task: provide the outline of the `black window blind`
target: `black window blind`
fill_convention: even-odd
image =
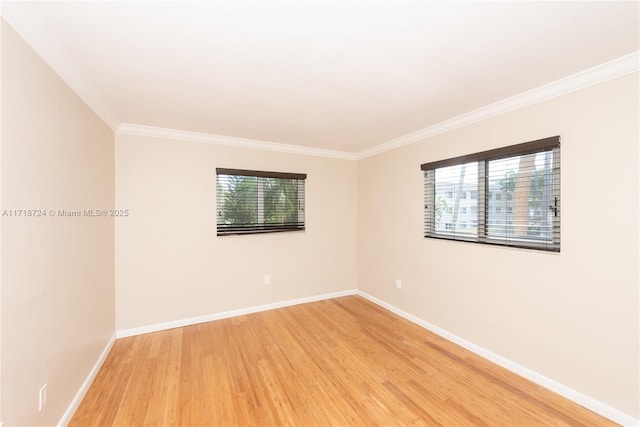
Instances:
[[[264,233],[303,230],[305,229],[305,184],[306,174],[273,172],[248,170],[216,168],[217,212],[217,235]]]
[[[560,136],[530,142],[423,164],[421,168],[424,172],[424,237],[436,238],[537,249],[560,252]]]

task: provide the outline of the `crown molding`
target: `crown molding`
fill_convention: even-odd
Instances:
[[[155,137],[255,149],[351,160],[359,160],[401,147],[425,140],[431,137],[483,120],[500,115],[599,84],[640,70],[640,50],[539,87],[433,125],[415,132],[399,137],[365,150],[355,153],[336,151],[256,140],[231,137],[129,124],[121,124],[116,133]]]
[[[423,140],[483,120],[519,109],[579,90],[640,70],[640,50],[575,74],[433,125],[409,134],[398,137],[368,149],[355,153],[248,139],[123,123],[91,86],[68,53],[55,44],[46,27],[37,18],[38,14],[30,12],[33,6],[30,2],[1,2],[0,15],[93,111],[110,128],[117,133],[154,137],[254,149],[350,160],[359,160]]]
[[[357,153],[357,160],[369,157],[407,145],[412,144],[449,131],[483,120],[529,106],[607,81],[640,70],[640,50],[619,58],[566,77],[556,81],[522,93],[433,125],[415,132],[399,137]]]
[[[357,160],[357,154],[353,153],[323,149],[258,140],[202,133],[155,127],[142,125],[123,123],[118,128],[116,132],[118,134],[150,137],[200,143],[204,143],[239,148],[244,148],[304,155],[349,160]]]
[[[3,6],[0,10],[0,15],[23,39],[57,75],[109,128],[115,132],[120,122],[117,117],[93,88],[78,68],[72,57],[56,43],[47,28],[33,11],[35,5],[31,2],[0,2]]]

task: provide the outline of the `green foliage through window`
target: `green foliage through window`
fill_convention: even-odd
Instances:
[[[304,230],[304,181],[307,175],[223,169],[218,169],[217,176],[217,229],[219,235],[228,234],[239,234],[299,230]]]

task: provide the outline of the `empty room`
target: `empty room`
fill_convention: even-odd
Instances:
[[[328,1],[164,1],[0,2],[0,203],[0,427],[29,426],[640,426],[640,2]]]

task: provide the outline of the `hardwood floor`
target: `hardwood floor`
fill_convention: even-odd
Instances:
[[[172,426],[390,426],[413,425],[448,426],[606,426],[615,424],[592,412],[461,348],[358,296],[348,296],[133,337],[118,340],[72,420],[69,426]]]

